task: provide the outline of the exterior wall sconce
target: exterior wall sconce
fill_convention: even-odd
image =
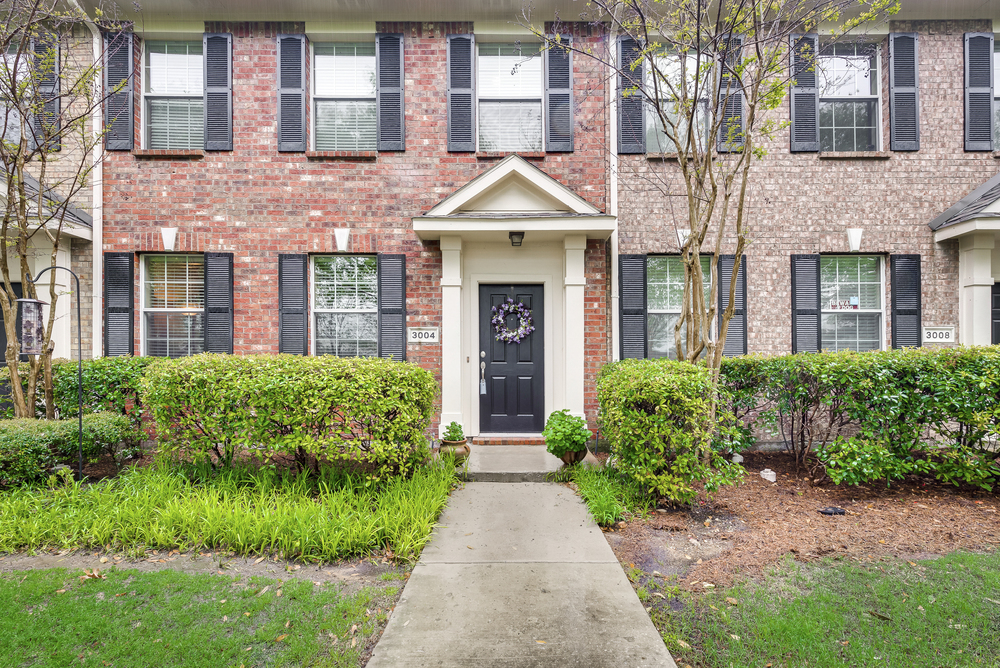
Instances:
[[[682,249],[687,241],[691,233],[690,230],[682,230],[678,229],[676,232],[678,244],[679,248]]]
[[[334,234],[337,251],[342,252],[348,251],[350,232],[350,228],[339,228],[334,230]]]
[[[860,251],[861,242],[863,230],[860,228],[848,228],[847,233],[850,252],[856,252]]]
[[[175,247],[178,230],[176,227],[161,227],[161,233],[164,249],[171,252],[174,251]]]
[[[509,233],[509,238],[513,247],[520,247],[523,241],[525,233],[523,232],[513,232],[513,231]]]
[[[35,299],[24,298],[15,300],[21,305],[22,324],[21,331],[21,354],[43,355],[43,343],[44,337],[42,307],[48,303]]]

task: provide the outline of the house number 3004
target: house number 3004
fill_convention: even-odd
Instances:
[[[407,329],[408,333],[408,343],[439,343],[439,328],[415,328],[411,327]]]

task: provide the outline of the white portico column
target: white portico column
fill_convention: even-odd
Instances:
[[[565,360],[565,392],[566,406],[573,415],[584,417],[584,374],[585,352],[585,252],[587,240],[586,235],[568,235],[564,237],[565,260],[564,294],[565,340],[564,348]]]
[[[960,343],[967,345],[990,345],[992,336],[991,295],[993,280],[991,268],[992,251],[995,244],[994,234],[990,232],[976,232],[959,238],[959,269],[961,289],[960,312]]]
[[[462,277],[461,249],[463,240],[458,236],[441,236],[440,245],[442,256],[442,276],[441,280],[442,302],[441,362],[442,368],[442,409],[440,431],[452,421],[463,423],[462,410],[462,311],[461,307]],[[463,430],[468,433],[471,425],[463,424]]]

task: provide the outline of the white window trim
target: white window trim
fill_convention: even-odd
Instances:
[[[204,266],[204,254],[194,253],[144,253],[140,255],[139,270],[139,281],[138,288],[140,292],[139,297],[138,319],[139,323],[139,335],[141,356],[148,356],[145,321],[146,312],[155,313],[173,313],[188,314],[200,312],[204,315],[205,309],[204,304],[201,310],[166,308],[154,308],[146,306],[146,258],[151,257],[202,257]]]
[[[308,282],[309,302],[309,328],[310,334],[309,351],[311,356],[316,356],[316,345],[317,337],[316,314],[321,313],[375,313],[377,318],[379,313],[378,302],[378,273],[377,254],[360,254],[323,253],[309,256],[309,278]],[[373,310],[353,309],[327,309],[317,310],[315,303],[316,288],[315,267],[315,259],[327,257],[362,257],[371,258],[376,261],[376,306]],[[379,342],[378,338],[380,333],[376,327],[376,349]]]
[[[155,95],[147,93],[146,88],[149,84],[147,68],[147,49],[148,41],[157,42],[179,42],[194,43],[198,40],[179,39],[167,40],[142,40],[140,64],[140,93],[141,101],[137,121],[141,129],[138,148],[142,149],[152,145],[149,136],[151,129],[144,121],[148,100],[163,99],[204,99],[204,92],[200,95]],[[196,150],[204,146],[191,148],[186,150]],[[202,65],[204,68],[204,51],[202,57]]]
[[[879,290],[881,309],[860,309],[836,310],[825,308],[822,299],[822,265],[820,269],[820,335],[822,338],[822,321],[823,315],[830,314],[857,313],[876,313],[881,315],[878,329],[880,338],[878,350],[883,351],[887,350],[887,343],[888,337],[886,331],[888,323],[886,316],[886,304],[887,300],[885,275],[887,260],[886,256],[878,254],[860,253],[856,254],[844,254],[820,255],[820,264],[823,259],[844,257],[848,258],[871,257],[878,259],[879,265],[879,280],[880,286]]]
[[[479,145],[481,117],[480,104],[482,100],[490,101],[519,100],[528,101],[536,98],[516,98],[482,97],[481,93],[479,65],[480,61],[479,48],[481,44],[513,45],[519,41],[523,43],[537,44],[540,48],[538,57],[541,61],[541,84],[539,98],[541,109],[541,146],[540,151],[545,152],[546,123],[548,118],[547,101],[545,93],[546,69],[545,57],[542,50],[544,42],[529,42],[525,40],[493,39],[481,39],[477,36],[473,46],[475,86],[475,125],[474,130],[477,152],[483,150]],[[504,149],[502,152],[517,152]]]
[[[681,309],[657,309],[649,307],[648,294],[649,279],[648,276],[648,262],[650,258],[675,258],[682,260],[681,256],[676,254],[658,254],[647,256],[647,276],[646,280],[647,298],[646,308],[647,318],[649,314],[681,315]],[[717,336],[718,320],[718,311],[715,318],[713,318],[709,324],[709,340],[715,341]],[[713,256],[712,254],[702,254],[700,259],[707,259],[709,271],[706,275],[711,282],[711,267]],[[711,298],[711,286],[709,286],[709,298]],[[648,337],[648,321],[646,336]]]
[[[316,92],[316,86],[318,79],[316,72],[316,62],[315,47],[317,43],[325,45],[348,44],[359,44],[370,38],[372,45],[376,44],[376,35],[359,35],[358,40],[324,41],[316,42],[308,40],[309,71],[307,73],[309,80],[309,107],[308,112],[310,119],[309,151],[316,151],[316,122],[317,118],[316,107],[317,100],[322,101],[343,99],[348,100],[365,100],[369,99],[376,104],[376,138],[378,134],[378,111],[377,107],[378,85],[377,81],[378,73],[378,51],[376,47],[376,90],[370,98],[327,96],[319,97]],[[376,144],[371,150],[377,150],[378,143],[376,139]]]
[[[818,91],[817,98],[817,118],[819,113],[818,106],[825,100],[844,100],[848,99],[861,100],[875,99],[875,105],[878,116],[875,126],[876,130],[875,152],[881,152],[883,149],[883,124],[885,121],[883,110],[883,96],[882,75],[883,67],[881,43],[873,43],[875,50],[874,58],[876,65],[876,96],[859,96],[847,98],[823,98]],[[821,54],[816,60],[822,60],[823,56]],[[874,35],[873,38],[878,37],[880,36]]]

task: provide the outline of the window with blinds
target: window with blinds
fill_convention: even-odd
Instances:
[[[17,59],[17,44],[11,44],[6,52],[0,58],[0,74],[6,82],[15,81],[19,84],[27,79],[29,75],[28,60],[27,54],[22,54],[21,58]],[[4,100],[0,99],[0,125],[2,140],[15,144],[20,143],[22,122],[19,110],[11,104],[4,104]]]
[[[819,134],[821,151],[878,151],[879,97],[878,49],[875,45],[852,43],[838,43],[821,51],[816,67],[819,75]]]
[[[647,347],[649,358],[677,358],[675,343],[674,330],[681,314],[684,290],[684,263],[680,256],[648,256],[647,261]],[[705,299],[707,304],[711,293],[711,257],[705,256],[700,258],[705,281]]]
[[[318,256],[313,259],[313,310],[315,321],[314,354],[328,354],[344,357],[378,356],[378,273],[376,256]]]
[[[993,148],[1000,147],[1000,42],[994,40],[993,67],[993,93],[994,97],[993,108],[994,119],[993,130]]]
[[[204,351],[205,331],[204,327],[205,287],[204,255],[147,255],[143,257],[142,327],[144,355],[173,358],[197,354]]]
[[[478,45],[478,90],[479,122],[478,145],[480,151],[543,151],[543,69],[540,48],[538,44],[500,44],[488,43]]]
[[[881,349],[883,313],[883,284],[881,260],[878,256],[823,256],[820,260],[820,287],[821,337],[823,349],[833,351],[847,350],[860,351],[877,350]]]
[[[317,44],[314,48],[314,125],[315,149],[319,151],[376,151],[376,48],[373,42],[353,44]]]
[[[694,111],[695,134],[692,138],[692,151],[704,152],[709,146],[710,116],[708,112],[708,105],[711,94],[710,86],[715,79],[712,72],[713,62],[706,54],[699,59],[695,54],[689,54],[683,58],[674,53],[663,52],[655,56],[657,74],[652,67],[647,67],[645,73],[645,85],[650,94],[658,93],[666,119],[662,119],[652,104],[646,104],[646,152],[651,153],[677,153],[677,146],[671,136],[681,139],[682,145],[686,145],[688,123],[692,116],[689,105],[696,105]],[[682,81],[686,86],[686,92],[681,89]],[[661,81],[653,81],[658,74]]]
[[[203,42],[172,42],[147,42],[145,48],[145,70],[143,80],[144,84],[146,144],[149,149],[204,149],[204,101]]]

